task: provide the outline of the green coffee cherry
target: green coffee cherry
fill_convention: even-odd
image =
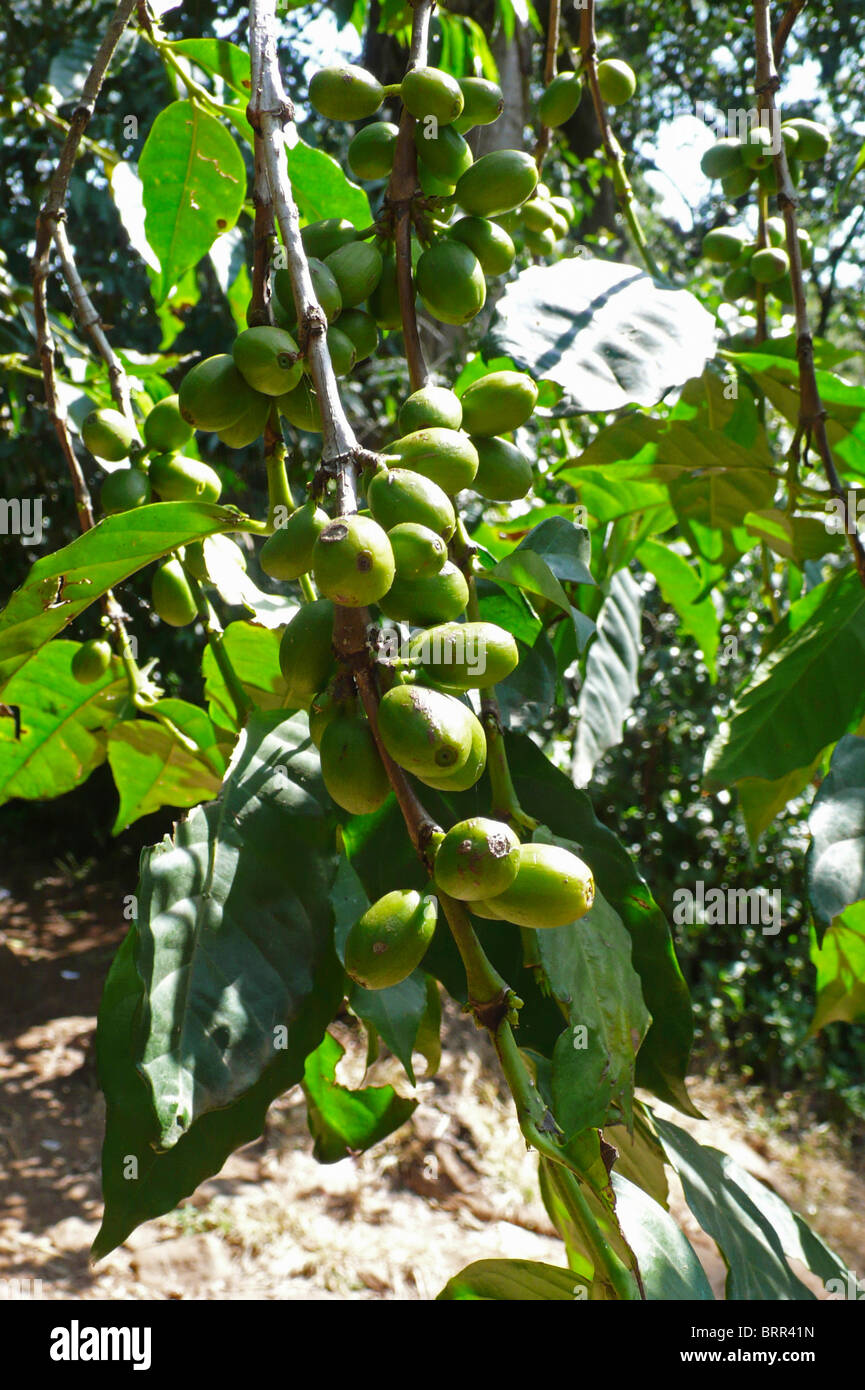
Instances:
[[[135,431],[130,421],[118,411],[110,408],[101,408],[90,412],[82,422],[81,435],[84,444],[95,457],[112,462],[118,462],[127,458],[135,441]]]
[[[769,165],[772,158],[773,137],[771,132],[766,126],[761,125],[750,128],[742,148],[742,157],[744,165],[748,168],[754,170],[759,170]]]
[[[466,140],[451,126],[440,126],[430,129],[422,121],[415,124],[414,141],[418,157],[433,174],[450,185],[455,185],[460,178],[472,165],[472,152]]]
[[[594,900],[594,881],[589,867],[575,855],[560,846],[541,844],[527,844],[520,847],[517,873],[511,887],[483,902],[504,920],[522,926],[542,929],[559,927],[577,920],[588,912]]]
[[[394,579],[395,569],[393,554],[386,532],[374,519],[350,515],[333,520],[323,528],[315,542],[312,555],[313,574],[319,593],[344,607],[362,607],[378,601],[386,594]]]
[[[832,138],[830,131],[825,125],[803,118],[794,118],[785,122],[782,129],[795,131],[797,138],[795,149],[796,158],[803,163],[813,162],[825,158],[831,146]]]
[[[786,242],[786,229],[783,217],[771,217],[766,220],[766,229],[770,246],[777,247],[784,247]]]
[[[478,468],[477,451],[468,435],[456,430],[437,428],[416,430],[386,447],[385,454],[393,457],[399,467],[417,472],[430,479],[451,496],[471,485]]]
[[[217,502],[221,493],[222,484],[218,474],[207,464],[181,455],[166,453],[153,458],[149,472],[150,484],[163,501],[192,501]]]
[[[447,73],[433,67],[425,66],[411,69],[402,80],[400,94],[403,103],[407,110],[420,121],[431,116],[442,125],[448,125],[460,116],[464,107],[464,97],[459,83]]]
[[[196,602],[182,566],[177,560],[171,559],[156,569],[152,579],[151,596],[153,609],[162,621],[172,626],[180,627],[189,625],[197,616]]]
[[[308,224],[301,232],[301,237],[307,256],[322,261],[336,249],[357,239],[357,231],[351,222],[343,218],[330,218]]]
[[[725,298],[734,301],[744,298],[753,298],[756,291],[756,281],[747,266],[739,266],[730,271],[724,280],[722,288]]]
[[[232,448],[243,448],[251,444],[262,435],[274,398],[254,391],[246,408],[239,418],[216,432],[221,442]]]
[[[381,278],[383,269],[383,258],[376,245],[362,241],[357,241],[333,251],[324,263],[333,276],[338,286],[343,308],[356,307],[373,293]]]
[[[731,263],[737,260],[742,254],[750,239],[749,234],[741,230],[730,228],[715,228],[705,235],[702,245],[702,254],[709,260],[719,263]]]
[[[600,93],[605,103],[614,106],[624,104],[633,97],[636,89],[636,76],[628,64],[623,61],[615,59],[607,59],[598,64],[597,74]]]
[[[539,257],[551,255],[556,249],[556,236],[551,227],[541,232],[526,230],[525,235],[525,246],[532,255]]]
[[[469,790],[478,783],[486,767],[487,749],[486,737],[481,722],[475,719],[472,728],[471,748],[467,759],[456,769],[446,770],[441,776],[436,772],[413,773],[424,785],[445,793],[455,793]]]
[[[508,501],[517,500],[525,496],[532,486],[533,477],[531,463],[516,446],[508,441],[494,437],[474,436],[472,441],[478,453],[478,469],[471,486],[481,496],[490,501]]]
[[[346,940],[345,953],[345,969],[349,976],[363,988],[372,990],[390,987],[407,978],[421,963],[434,934],[437,917],[437,902],[433,896],[422,897],[416,891],[396,890],[385,895],[370,907],[352,927]]]
[[[378,284],[368,299],[368,308],[378,326],[387,329],[400,328],[402,324],[395,256],[384,254],[381,277]]]
[[[720,140],[706,150],[701,160],[701,168],[706,177],[713,179],[721,179],[739,171],[743,165],[743,145],[738,139],[727,137]]]
[[[524,373],[508,371],[490,373],[470,385],[462,395],[463,427],[470,435],[492,436],[504,434],[516,429],[529,419],[537,401],[538,389],[531,377]]]
[[[411,580],[430,577],[439,574],[447,560],[447,547],[442,537],[425,526],[410,522],[403,522],[391,529],[387,534],[394,554],[396,577],[400,580]]]
[[[397,422],[402,435],[406,435],[428,428],[441,428],[458,431],[462,422],[462,405],[455,393],[446,388],[428,385],[417,390],[408,397],[400,409]]]
[[[360,309],[355,308],[344,310],[340,316],[339,330],[352,341],[355,351],[355,361],[360,362],[372,356],[378,348],[379,338],[378,328],[375,320],[371,314]]]
[[[520,210],[521,217],[526,228],[533,232],[541,233],[554,228],[558,220],[554,207],[548,200],[534,196],[523,204]]]
[[[260,564],[265,573],[280,581],[293,581],[311,569],[314,544],[329,519],[328,514],[310,499],[287,519],[285,526],[279,528],[265,541],[260,554]]]
[[[465,324],[475,317],[483,307],[486,299],[486,284],[481,264],[469,247],[460,242],[443,237],[422,253],[416,268],[415,278],[418,291],[428,311],[440,321],[451,324]]]
[[[279,411],[295,428],[314,433],[322,433],[322,421],[317,396],[310,382],[304,377],[293,390],[276,399]]]
[[[314,697],[309,707],[308,715],[310,736],[315,746],[320,748],[325,730],[333,720],[342,715],[357,713],[357,702],[353,695],[340,696],[337,692],[337,686],[341,683],[337,680]]]
[[[379,600],[379,606],[384,614],[395,621],[406,621],[417,627],[452,621],[464,613],[469,597],[468,586],[461,570],[448,560],[437,574],[413,580],[395,578],[387,594]]]
[[[477,257],[485,276],[492,277],[506,273],[511,267],[515,258],[515,247],[510,235],[499,225],[487,219],[469,216],[458,219],[449,230],[450,237],[465,244]]]
[[[486,79],[474,77],[457,79],[464,101],[462,113],[454,123],[456,129],[462,134],[479,125],[487,125],[497,121],[504,108],[504,98],[501,88],[495,83]]]
[[[388,531],[402,522],[413,522],[427,527],[448,541],[455,531],[455,512],[451,500],[437,484],[419,474],[408,470],[395,468],[381,471],[372,478],[367,487],[367,499],[374,518]]]
[[[319,691],[325,687],[335,663],[332,644],[333,638],[334,606],[328,599],[320,599],[303,605],[285,628],[280,642],[279,663],[287,687],[284,702],[287,707],[307,709]]]
[[[789,259],[786,252],[780,248],[769,247],[756,252],[749,264],[749,270],[754,279],[759,283],[770,285],[782,279],[789,270]]]
[[[143,437],[148,448],[155,452],[174,452],[183,448],[193,436],[194,429],[180,414],[179,396],[175,394],[165,398],[155,404],[145,419],[143,426]]]
[[[352,339],[335,325],[328,327],[327,336],[327,345],[334,373],[339,378],[349,375],[356,363],[356,351]]]
[[[349,166],[356,177],[364,181],[372,181],[387,178],[392,170],[399,127],[391,122],[381,121],[366,126],[357,133],[349,145],[347,155]]]
[[[217,432],[235,424],[252,406],[256,399],[256,394],[238,370],[232,357],[227,354],[217,354],[196,364],[184,377],[179,390],[179,403],[182,416],[190,425],[203,430]]]
[[[102,485],[100,496],[100,504],[103,512],[107,515],[117,514],[148,504],[152,499],[151,486],[147,476],[139,469],[130,467],[117,470],[109,474]]]
[[[292,389],[303,375],[303,364],[296,341],[290,334],[277,327],[263,326],[249,328],[238,335],[232,347],[232,354],[235,364],[247,382],[255,391],[270,396],[278,396]]]
[[[735,199],[743,195],[747,192],[755,178],[755,171],[743,165],[722,178],[721,183],[723,192],[727,198]]]
[[[519,662],[519,652],[513,635],[496,624],[481,621],[464,622],[450,622],[430,628],[412,638],[409,649],[410,660],[418,663],[425,675],[451,690],[485,689],[502,681],[513,672]]]
[[[310,274],[317,299],[329,322],[334,322],[339,316],[343,306],[341,292],[330,266],[317,258],[310,257],[308,263]],[[292,291],[291,278],[287,269],[281,269],[276,272],[273,285],[275,295],[282,308],[284,317],[284,325],[292,328],[296,323],[296,311]],[[339,250],[350,249],[357,243],[352,242],[346,247],[340,247]]]
[[[466,704],[450,695],[415,685],[399,685],[386,692],[379,707],[379,731],[383,744],[394,761],[407,770],[420,775],[444,776],[456,771],[465,763],[471,753],[473,726],[479,722]]]
[[[112,649],[109,642],[104,639],[91,639],[80,646],[73,655],[70,668],[73,679],[82,684],[94,684],[102,678],[111,667]]]
[[[582,90],[582,81],[580,75],[575,72],[564,72],[555,77],[542,94],[538,106],[538,113],[542,124],[551,128],[557,128],[569,120],[574,114],[580,101]]]
[[[390,784],[379,754],[369,723],[364,716],[357,714],[341,714],[330,720],[323,731],[320,744],[322,777],[329,794],[336,803],[353,815],[366,815],[378,810],[390,793]]]
[[[418,159],[418,179],[423,195],[429,198],[449,198],[453,195],[455,184],[448,180],[436,176],[423,161]]]
[[[482,156],[460,177],[456,189],[456,200],[468,214],[483,217],[497,216],[518,207],[532,195],[537,184],[538,174],[536,163],[526,152],[514,150],[496,150]]]
[[[384,89],[373,75],[360,66],[352,64],[339,64],[320,69],[312,78],[309,89],[309,99],[314,108],[322,115],[332,120],[353,122],[371,116],[379,109],[384,98]]]
[[[436,853],[434,865],[435,883],[448,895],[462,901],[470,901],[492,897],[504,891],[512,885],[517,876],[520,854],[520,841],[506,823],[481,817],[476,817],[459,823],[446,834]]]

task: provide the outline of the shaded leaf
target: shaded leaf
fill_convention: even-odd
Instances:
[[[597,620],[597,634],[589,648],[584,677],[578,700],[579,721],[574,747],[574,782],[582,787],[590,781],[595,766],[607,751],[621,742],[626,716],[639,689],[637,675],[642,648],[641,622],[642,598],[639,587],[626,569],[613,574]]]
[[[825,928],[846,908],[865,899],[865,738],[846,734],[838,743],[833,753],[828,774],[820,785],[809,815],[809,825],[812,837],[806,861],[808,896],[816,922]]]

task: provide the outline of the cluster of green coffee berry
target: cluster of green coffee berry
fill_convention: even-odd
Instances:
[[[771,195],[779,191],[773,156],[775,140],[769,126],[761,124],[751,128],[744,139],[725,137],[707,149],[701,160],[702,171],[708,178],[721,181],[722,190],[727,197],[734,199],[744,195],[755,181],[760,190]],[[791,177],[795,185],[800,180],[800,164],[819,161],[824,158],[831,146],[831,134],[824,125],[804,118],[791,118],[780,125],[780,136],[784,141]]]
[[[484,918],[534,928],[554,928],[578,920],[590,909],[594,898],[594,882],[587,864],[562,847],[540,843],[521,844],[507,823],[474,816],[455,825],[444,835],[436,836],[432,887],[466,904],[470,911]],[[423,895],[413,890],[396,890],[383,895],[351,926],[345,945],[345,968],[350,977],[366,989],[382,989],[399,983],[421,964],[434,934],[437,921],[437,901],[433,891]]]
[[[791,303],[793,296],[789,256],[786,248],[786,232],[784,220],[779,216],[766,220],[767,245],[762,246],[747,230],[733,227],[717,228],[706,234],[702,244],[703,255],[711,262],[728,267],[723,286],[724,295],[731,301],[754,298],[759,284],[765,286],[771,295],[784,303]],[[808,268],[813,262],[813,244],[807,232],[799,228],[798,238],[803,268]]]

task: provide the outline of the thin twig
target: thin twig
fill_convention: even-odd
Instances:
[[[790,0],[787,10],[779,23],[775,33],[773,48],[773,56],[776,66],[780,64],[787,41],[798,17],[807,4],[807,0]]]
[[[106,364],[112,397],[122,413],[135,425],[135,420],[131,404],[129,383],[124,367],[111,346],[103,327],[102,321],[79,275],[73,252],[66,233],[65,219],[56,221],[53,234],[69,293],[73,301],[80,326],[88,333]]]
[[[561,0],[550,0],[544,71],[544,86],[548,87],[556,75],[558,46],[561,17]],[[542,123],[534,151],[534,158],[540,173],[550,145],[552,132],[550,128]]]
[[[634,192],[626,172],[624,154],[612,129],[599,85],[597,67],[597,46],[594,21],[595,7],[594,0],[587,0],[581,12],[580,45],[583,67],[586,72],[604,150],[609,167],[614,190],[638,251],[649,273],[661,281],[666,279],[656,262],[636,213]]]
[[[799,417],[800,437],[804,437],[806,453],[811,438],[822,461],[831,492],[841,507],[847,537],[861,581],[865,586],[865,551],[836,468],[826,429],[827,413],[820,396],[815,370],[813,342],[806,301],[804,277],[798,231],[798,201],[792,181],[783,138],[778,140],[778,149],[773,158],[778,185],[778,205],[784,217],[796,322],[800,401]],[[780,133],[781,114],[775,100],[780,81],[773,54],[769,0],[755,0],[754,13],[757,58],[756,71],[756,89],[760,111],[768,116],[768,128],[773,134]]]

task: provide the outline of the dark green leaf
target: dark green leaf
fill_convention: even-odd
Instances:
[[[311,747],[305,718],[257,710],[243,732],[218,801],[194,811],[176,827],[175,837],[144,853],[138,896],[138,946],[136,963],[147,990],[139,1054],[141,1069],[150,1082],[164,1149],[172,1147],[199,1117],[232,1104],[254,1087],[281,1050],[294,1050],[293,1030],[320,978],[329,981],[334,965],[329,891],[336,869],[335,828],[315,749]]]
[[[588,784],[596,765],[606,752],[621,742],[626,718],[638,690],[637,675],[643,646],[641,632],[642,597],[639,587],[626,569],[614,573],[597,619],[597,633],[589,649],[585,673],[578,701],[579,721],[574,749],[574,780],[579,787]]]
[[[646,1296],[649,1301],[713,1301],[714,1297],[711,1287],[691,1244],[669,1213],[638,1186],[614,1172],[613,1183],[616,1195],[616,1210],[622,1228],[637,1259]]]

